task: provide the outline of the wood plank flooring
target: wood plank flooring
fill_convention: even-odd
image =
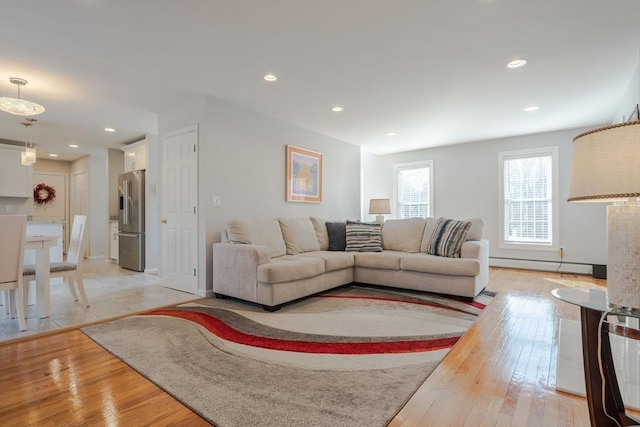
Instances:
[[[589,426],[587,405],[584,398],[554,391],[559,318],[579,319],[579,308],[555,300],[550,294],[550,290],[568,283],[579,286],[602,285],[606,282],[587,277],[492,268],[489,289],[499,293],[473,326],[391,422],[390,427],[430,426]],[[204,420],[76,330],[0,345],[0,426],[73,426],[96,425],[123,426],[154,425],[198,426],[209,424]]]

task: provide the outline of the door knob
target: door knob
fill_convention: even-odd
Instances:
[[[167,220],[166,219],[162,219],[161,222],[162,224],[166,224],[167,222]]]

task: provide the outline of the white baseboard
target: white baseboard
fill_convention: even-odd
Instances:
[[[145,269],[144,272],[146,274],[158,275],[158,268],[152,268],[148,269]]]
[[[499,267],[519,269],[556,272],[565,273],[591,275],[592,273],[592,265],[584,264],[565,263],[542,261],[510,259],[496,258],[489,258],[489,265],[493,267]]]
[[[106,255],[95,255],[93,256],[89,256],[85,258],[92,260],[99,259],[107,259]]]

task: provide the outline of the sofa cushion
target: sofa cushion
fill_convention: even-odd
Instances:
[[[361,252],[382,252],[382,246],[381,227],[379,223],[366,223],[346,220],[346,251]]]
[[[427,249],[428,254],[436,255],[446,257],[460,257],[460,249],[465,240],[467,232],[471,225],[469,221],[461,221],[444,218],[439,218],[434,229],[429,241]]]
[[[268,219],[266,220],[232,220],[227,230],[229,241],[233,243],[241,243],[267,246],[272,257],[282,256],[286,254],[286,248],[279,221],[275,219]]]
[[[356,253],[355,256],[354,263],[355,267],[359,267],[390,270],[400,270],[401,262],[401,258],[408,254],[396,251],[383,251],[385,252],[363,253]]]
[[[484,224],[483,219],[479,218],[472,218],[465,220],[472,223],[466,235],[465,241],[478,241],[482,239]]]
[[[268,263],[259,265],[257,271],[257,280],[262,283],[272,284],[305,279],[317,276],[325,272],[325,263],[322,259],[310,257],[303,257],[299,256],[285,256],[273,259]]]
[[[469,276],[473,277],[479,275],[480,266],[480,262],[476,259],[463,258],[457,259],[425,254],[407,254],[400,259],[401,270],[455,276]]]
[[[327,222],[326,227],[328,235],[328,251],[345,251],[346,247],[346,222]]]
[[[392,250],[415,253],[420,252],[420,248],[425,224],[424,218],[408,218],[406,219],[388,220],[384,222],[381,229],[382,239],[382,246],[384,250]]]
[[[313,225],[317,238],[320,250],[325,251],[329,249],[329,239],[325,220],[311,216],[310,219]]]
[[[297,255],[303,257],[319,258],[324,260],[325,264],[325,272],[335,271],[347,268],[352,268],[354,265],[354,252],[345,252],[314,251]]]
[[[316,233],[313,224],[309,218],[299,218],[295,219],[291,218],[280,218],[279,220],[283,238],[286,246],[287,254],[295,254],[312,251],[318,251],[320,249]]]

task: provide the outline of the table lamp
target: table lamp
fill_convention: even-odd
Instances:
[[[633,121],[592,130],[574,137],[569,194],[568,202],[618,202],[607,207],[607,230],[608,250],[607,295],[609,306],[640,312],[640,205],[637,200],[640,196],[640,121]]]
[[[373,214],[377,215],[376,218],[376,222],[383,223],[384,221],[384,214],[391,214],[390,205],[390,199],[370,199],[369,214]]]

